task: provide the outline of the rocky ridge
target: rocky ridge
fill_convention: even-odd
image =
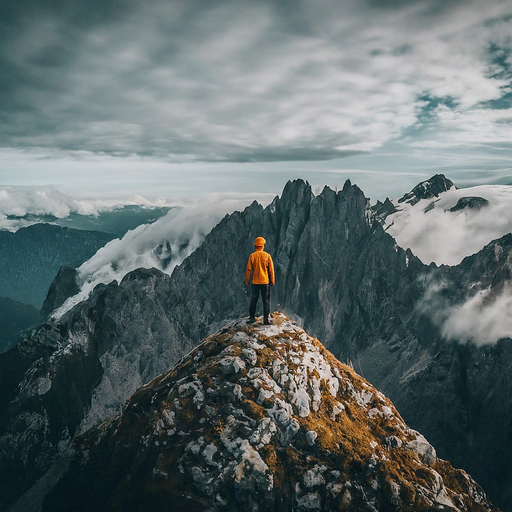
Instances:
[[[458,201],[456,205],[449,210],[451,212],[455,212],[467,209],[476,209],[478,210],[489,205],[489,201],[485,198],[472,196],[466,197],[461,197]]]
[[[64,304],[65,300],[70,297],[76,295],[80,291],[78,283],[78,271],[74,268],[64,265],[59,270],[49,289],[45,300],[41,308],[40,313],[42,319],[46,319],[53,311]]]
[[[444,192],[454,188],[453,182],[440,173],[420,183],[413,188],[412,191],[406,194],[399,199],[398,198],[398,203],[406,202],[412,205],[417,204],[420,200],[433,198]]]
[[[171,502],[176,509],[219,511],[336,510],[368,511],[385,510],[415,511],[426,510],[483,511],[498,510],[490,504],[481,488],[464,472],[437,458],[435,450],[422,435],[407,426],[389,399],[328,352],[319,342],[281,314],[274,314],[272,326],[247,326],[245,320],[233,322],[208,338],[172,368],[135,392],[120,415],[80,436],[74,444],[75,455],[67,472],[45,502],[44,511],[63,512],[156,510]]]

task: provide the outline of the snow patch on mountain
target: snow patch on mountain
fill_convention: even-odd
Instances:
[[[414,204],[394,200],[393,204],[398,211],[387,216],[385,223],[385,230],[393,236],[402,248],[409,249],[425,263],[456,265],[465,257],[477,252],[490,242],[512,231],[512,186],[490,185],[482,185],[463,189],[452,189],[441,193],[438,197],[422,199]],[[479,201],[458,201],[464,198],[483,198],[489,204]]]

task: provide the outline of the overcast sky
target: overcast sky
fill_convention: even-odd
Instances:
[[[348,177],[374,199],[400,196],[425,178],[442,171],[459,186],[493,183],[512,184],[512,0],[251,0],[4,0],[0,5],[0,185],[51,185],[90,196],[114,197],[137,194],[169,199],[194,193],[279,193],[287,180],[301,176],[315,186],[341,186]]]

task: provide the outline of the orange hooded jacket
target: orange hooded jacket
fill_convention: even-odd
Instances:
[[[255,252],[252,253],[249,257],[246,269],[246,285],[248,285],[251,273],[253,271],[252,284],[266,284],[270,283],[273,287],[275,283],[274,268],[272,258],[267,252],[263,251],[263,247],[257,247]]]

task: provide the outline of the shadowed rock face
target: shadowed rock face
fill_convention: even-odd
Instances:
[[[172,503],[175,510],[245,511],[318,510],[398,510],[407,511],[430,510],[495,511],[480,487],[464,472],[437,458],[435,450],[423,436],[406,425],[390,401],[349,367],[340,363],[323,346],[284,316],[275,313],[272,326],[246,326],[245,320],[234,322],[208,338],[173,368],[137,391],[130,399],[121,415],[89,431],[74,443],[76,452],[66,474],[45,502],[44,511],[53,512],[157,510]]]
[[[477,210],[481,208],[489,205],[489,201],[487,199],[480,197],[461,197],[458,201],[456,205],[450,209],[451,212],[455,212],[460,211],[466,209],[477,209]]]
[[[0,353],[5,352],[17,344],[20,331],[27,329],[35,325],[39,322],[39,311],[34,307],[29,305],[23,304],[8,298],[0,297]]]
[[[35,482],[65,450],[76,433],[100,422],[118,412],[126,399],[138,387],[166,369],[196,344],[191,343],[175,321],[168,316],[172,309],[169,299],[169,277],[159,271],[141,269],[126,277],[119,285],[99,286],[88,300],[59,320],[50,320],[32,331],[24,342],[0,357],[0,471],[2,475],[0,482],[0,507],[6,507]],[[180,340],[175,343],[168,343],[173,339]]]
[[[78,274],[77,270],[68,266],[62,266],[56,276],[50,287],[46,298],[41,309],[40,313],[43,320],[47,318],[50,313],[59,307],[65,302],[67,298],[77,294],[80,290],[77,282]]]
[[[98,287],[88,301],[75,307],[58,321],[52,319],[38,328],[19,348],[0,357],[0,385],[6,390],[0,420],[0,470],[10,478],[0,483],[0,492],[12,501],[28,488],[54,461],[73,436],[119,412],[124,401],[140,386],[164,371],[205,337],[229,321],[248,313],[248,300],[244,285],[244,269],[256,236],[264,236],[276,267],[276,287],[272,288],[272,308],[282,310],[324,343],[340,360],[351,360],[356,370],[391,397],[408,424],[424,433],[442,456],[472,473],[502,508],[512,501],[512,466],[507,456],[512,450],[512,409],[508,407],[512,384],[510,340],[483,347],[444,340],[438,326],[422,306],[430,284],[438,279],[444,283],[439,300],[447,300],[447,305],[461,303],[485,285],[495,294],[510,280],[512,245],[506,236],[455,267],[424,266],[410,251],[403,251],[376,221],[363,192],[348,182],[339,193],[326,188],[315,198],[308,184],[300,180],[288,183],[281,197],[264,209],[255,202],[244,211],[227,216],[212,231],[201,246],[176,269],[170,278],[158,271],[140,269],[126,276],[122,283]],[[80,381],[79,393],[72,384],[74,368],[87,368]],[[63,402],[73,414],[61,415]],[[68,380],[55,377],[68,374]]]

